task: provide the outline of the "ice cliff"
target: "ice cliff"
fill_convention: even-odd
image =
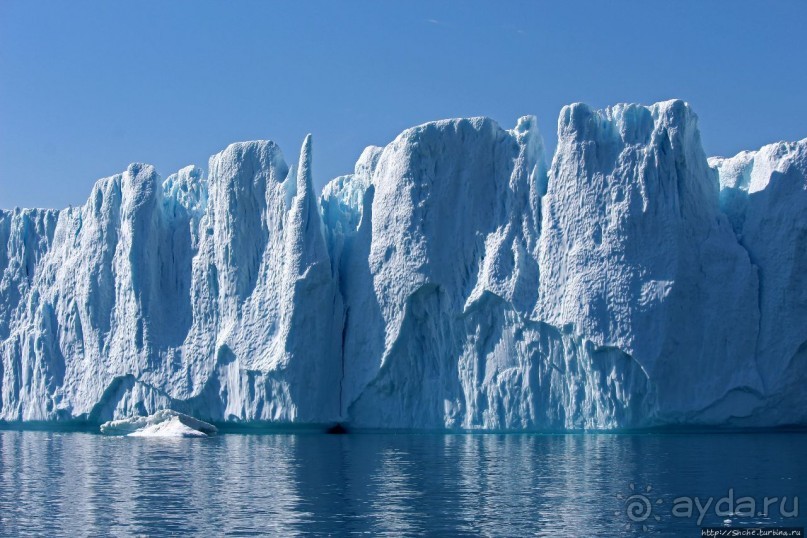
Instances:
[[[366,148],[351,175],[333,179],[318,197],[313,188],[311,138],[305,138],[297,166],[289,166],[274,142],[235,143],[210,159],[207,173],[190,166],[162,180],[151,166],[137,164],[96,184],[85,206],[60,210],[0,210],[0,418],[7,421],[81,420],[99,423],[171,409],[209,422],[344,423],[373,428],[536,430],[601,429],[678,424],[764,426],[807,424],[807,285],[807,141],[776,144],[730,158],[705,158],[694,112],[680,100],[650,106],[620,105],[599,112],[581,104],[564,107],[558,121],[558,149],[548,164],[534,117],[525,117],[510,131],[485,118],[438,121],[407,130],[385,147]]]

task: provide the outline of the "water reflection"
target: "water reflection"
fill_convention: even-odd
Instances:
[[[615,496],[629,492],[630,483],[639,488],[650,485],[661,521],[648,520],[656,536],[677,536],[697,530],[696,521],[670,517],[673,499],[680,496],[722,497],[733,487],[738,495],[802,497],[807,504],[807,434],[534,435],[418,435],[414,434],[329,436],[312,434],[224,435],[210,439],[164,440],[108,437],[81,433],[0,431],[0,535],[239,535],[364,534],[393,536],[425,534],[456,535],[460,534],[561,536],[574,529],[586,536],[631,536],[642,531],[625,516],[623,503]],[[703,523],[720,525],[724,519],[711,514]],[[803,514],[799,519],[779,522],[805,525]],[[763,523],[778,522],[775,518],[754,518]]]

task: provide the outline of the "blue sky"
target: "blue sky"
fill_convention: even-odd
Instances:
[[[599,108],[619,102],[649,103],[675,97],[689,101],[700,117],[702,136],[708,154],[731,154],[778,140],[807,138],[807,2],[419,2],[215,2],[182,0],[170,2],[52,2],[1,0],[0,5],[0,207],[60,207],[84,203],[95,180],[122,170],[132,161],[153,163],[164,177],[186,164],[207,165],[207,158],[233,141],[269,138],[280,144],[289,162],[295,160],[305,133],[314,133],[314,175],[319,186],[334,176],[349,172],[365,145],[386,143],[406,127],[443,117],[488,115],[510,128],[521,115],[536,114],[549,150],[554,148],[557,115],[562,105],[581,100]]]

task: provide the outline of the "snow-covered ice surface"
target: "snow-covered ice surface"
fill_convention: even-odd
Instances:
[[[524,430],[605,429],[673,424],[764,426],[807,424],[807,284],[807,141],[776,144],[732,158],[706,161],[694,112],[680,100],[650,106],[620,105],[598,112],[580,103],[563,108],[558,123],[558,150],[548,164],[534,117],[523,117],[511,131],[486,118],[437,121],[406,130],[386,147],[368,147],[352,174],[331,180],[318,199],[313,189],[311,139],[305,139],[297,166],[289,166],[272,141],[236,143],[210,159],[208,175],[191,165],[162,181],[151,166],[137,164],[96,184],[85,206],[61,210],[0,210],[0,418],[7,420],[84,420],[98,423],[171,409],[211,422],[349,423],[354,427]]]
[[[212,425],[181,413],[166,409],[157,412],[147,417],[140,416],[109,421],[100,426],[101,433],[109,435],[125,435],[135,437],[208,437],[217,433],[217,429]]]

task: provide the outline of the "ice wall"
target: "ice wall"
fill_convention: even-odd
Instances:
[[[636,359],[657,390],[659,419],[688,422],[750,413],[763,388],[754,351],[758,330],[757,275],[746,251],[738,244],[726,217],[718,209],[719,180],[703,154],[695,115],[683,101],[672,101],[645,107],[628,104],[596,112],[580,104],[563,108],[558,125],[559,145],[551,171],[540,250],[541,292],[535,316],[554,326],[564,327],[601,345],[617,347]]]
[[[807,149],[807,138],[798,142],[770,144],[755,152],[743,152],[731,159],[715,158],[709,161],[720,172],[720,205],[731,221],[739,243],[747,252],[759,275],[759,333],[754,352],[767,398],[758,418],[761,423],[804,423],[807,419],[807,396],[803,388],[807,380],[807,287],[804,279],[807,274]]]
[[[98,181],[85,206],[61,210],[0,211],[0,418],[4,420],[84,420],[100,422],[171,409],[208,421],[347,422],[355,427],[516,430],[599,429],[677,424],[770,426],[807,423],[807,399],[800,388],[807,377],[807,290],[802,280],[807,242],[807,141],[776,144],[729,159],[705,159],[694,112],[680,100],[650,106],[620,105],[598,112],[578,103],[562,109],[558,123],[558,149],[549,166],[534,117],[523,117],[511,131],[486,118],[437,121],[406,130],[386,147],[367,147],[352,173],[329,182],[319,197],[314,193],[311,138],[305,138],[297,166],[288,166],[278,146],[268,141],[236,143],[210,159],[208,174],[190,166],[162,181],[150,165],[131,165],[124,173]]]
[[[207,180],[192,166],[161,182],[151,166],[132,165],[125,173],[98,181],[86,205],[58,213],[20,212],[2,215],[3,277],[2,404],[0,414],[4,420],[45,420],[74,418],[101,421],[151,412],[168,407],[212,420],[328,421],[338,416],[340,363],[332,357],[341,333],[341,299],[332,276],[311,175],[310,139],[306,139],[297,169],[290,170],[274,142],[236,143],[211,158]]]

